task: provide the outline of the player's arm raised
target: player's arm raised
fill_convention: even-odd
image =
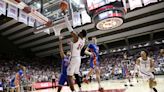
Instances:
[[[140,63],[140,59],[138,58],[136,61],[135,68],[134,70],[136,71],[134,72],[138,72]]]
[[[23,71],[26,71],[26,67],[22,65],[19,66],[21,67]]]
[[[91,44],[89,44],[85,50],[85,54],[90,55],[91,57],[92,53],[88,50],[90,50]]]
[[[65,57],[65,56],[62,43],[62,39],[63,38],[59,37],[59,45],[60,55],[62,59]]]
[[[136,65],[138,65],[139,67],[140,61],[139,57],[136,61]]]
[[[150,61],[150,71],[153,72],[154,70],[154,59],[151,58]]]
[[[19,84],[19,80],[18,82],[19,78],[19,74],[17,72],[15,76],[15,81],[14,82],[15,86],[18,86]]]
[[[26,75],[26,67],[24,66],[22,66],[24,73],[23,71],[24,75]]]
[[[20,68],[24,71],[23,74],[26,75],[26,67],[22,65],[20,65]]]
[[[66,25],[68,29],[71,34],[71,36],[73,37],[73,41],[75,44],[78,40],[78,36],[74,31],[68,19],[67,13],[66,15],[65,13],[64,17],[66,24]]]

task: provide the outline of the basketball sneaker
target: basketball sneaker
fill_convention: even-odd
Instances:
[[[85,82],[86,84],[90,84],[89,83],[88,79],[84,78],[83,82]]]
[[[104,89],[102,87],[97,90],[100,92],[104,92]]]

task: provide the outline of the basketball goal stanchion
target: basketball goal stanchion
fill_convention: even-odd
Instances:
[[[26,14],[33,18],[37,20],[39,22],[46,26],[48,26],[48,27],[52,25],[52,21],[48,19],[48,18],[44,16],[39,12],[35,9],[32,8],[25,3],[21,0],[2,0],[5,2],[18,8],[21,10],[22,10],[26,13],[28,13]]]
[[[27,5],[23,2],[20,0],[2,0],[5,1],[7,3],[12,5],[20,9],[24,9],[22,8],[29,6]]]

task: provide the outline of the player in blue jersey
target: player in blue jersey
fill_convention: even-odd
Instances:
[[[25,75],[26,68],[23,66],[19,64],[17,66],[17,72],[14,77],[13,80],[12,78],[10,82],[11,92],[15,92],[13,91],[16,90],[16,92],[21,92],[20,89],[20,85],[21,79],[23,76],[24,75]]]
[[[101,81],[100,77],[100,73],[99,60],[99,48],[97,44],[97,40],[96,37],[92,37],[92,43],[88,45],[88,46],[85,51],[85,54],[90,55],[90,70],[88,74],[84,80],[84,82],[88,83],[88,80],[89,78],[92,74],[94,71],[96,74],[96,78],[99,86],[99,90],[102,92],[103,91],[103,87],[102,89],[100,82]]]
[[[11,79],[10,82],[10,92],[14,92],[15,88],[15,82],[14,84],[15,78],[15,77]]]
[[[62,61],[61,76],[60,74],[59,84],[58,91],[56,92],[60,92],[62,88],[62,85],[63,87],[66,81],[67,83],[67,68],[70,60],[71,52],[69,51],[67,51],[66,56],[63,50],[62,41],[61,39],[63,38],[59,37],[59,46],[60,54]]]

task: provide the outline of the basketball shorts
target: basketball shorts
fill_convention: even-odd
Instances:
[[[90,68],[94,69],[95,67],[99,67],[99,63],[97,59],[96,61],[90,60]]]
[[[53,79],[52,78],[52,82],[55,82],[57,80]]]
[[[70,62],[67,68],[67,75],[72,76],[75,74],[79,74],[79,70],[81,62],[81,57],[80,56],[78,57],[72,57]]]
[[[140,71],[141,74],[144,79],[154,79],[155,77],[153,73],[152,72]]]
[[[67,75],[63,74],[60,75],[59,84],[60,86],[64,86],[65,82],[67,82]]]
[[[14,82],[11,82],[10,84],[10,88],[15,88],[15,86]]]

